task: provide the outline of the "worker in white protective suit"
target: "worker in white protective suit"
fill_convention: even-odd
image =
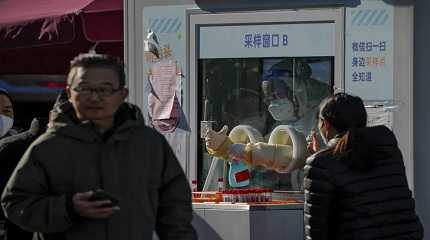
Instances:
[[[302,63],[296,64],[294,75],[290,68],[280,68],[272,67],[271,71],[264,78],[262,82],[262,88],[268,108],[268,111],[277,122],[276,125],[290,125],[305,136],[309,135],[316,122],[315,118],[319,103],[324,97],[329,95],[330,91],[329,85],[323,83],[310,78],[311,72],[309,65]],[[256,171],[253,177],[257,177],[272,183],[266,184],[262,186],[276,188],[273,178],[280,173],[287,173],[293,170],[289,166],[292,161],[293,153],[292,155],[293,145],[258,142],[256,143],[233,143],[231,139],[227,136],[228,127],[224,126],[220,131],[208,130],[205,140],[208,153],[223,159],[238,159],[243,160],[249,165],[255,167],[261,167],[267,170],[274,170],[272,171]],[[304,165],[302,164],[296,164],[296,169]],[[307,156],[302,156],[303,163]],[[271,175],[269,176],[260,176],[262,175]]]
[[[297,130],[306,136],[310,134],[311,129],[315,127],[316,121],[315,117],[318,110],[319,102],[330,94],[330,85],[312,78],[312,70],[306,62],[297,61],[293,64],[291,59],[286,59],[271,67],[269,71],[263,76],[262,89],[268,109],[273,119],[277,121],[273,128],[279,125],[288,125],[292,126]]]

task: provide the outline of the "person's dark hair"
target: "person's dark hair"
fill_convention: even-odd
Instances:
[[[346,93],[337,93],[325,99],[321,102],[320,108],[319,117],[328,121],[335,129],[339,133],[343,133],[347,131],[352,128],[361,128],[366,126],[367,120],[367,114],[362,100],[358,97],[350,95]]]
[[[98,67],[109,68],[113,70],[117,74],[119,81],[119,87],[121,88],[125,86],[125,75],[124,66],[122,62],[118,58],[108,55],[104,54],[88,53],[81,53],[73,59],[70,63],[70,71],[67,78],[67,84],[70,85],[72,84],[75,78],[77,73],[77,69],[80,67],[87,69],[88,68]]]
[[[342,137],[334,147],[333,150],[333,154],[340,156],[349,163],[360,168],[361,165],[368,167],[369,163],[364,163],[369,156],[369,149],[370,147],[367,140],[363,136],[361,129],[365,128],[367,123],[367,114],[363,102],[361,98],[344,93],[338,93],[325,99],[320,105],[319,118],[327,120]]]
[[[12,99],[7,90],[2,88],[0,88],[0,95],[4,95],[9,98],[10,102],[13,103]]]

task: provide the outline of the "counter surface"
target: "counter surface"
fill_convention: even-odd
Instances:
[[[217,203],[212,203],[208,202],[206,203],[193,203],[193,209],[198,210],[206,209],[229,210],[247,210],[251,211],[268,210],[303,210],[303,203],[290,203],[286,204],[268,203],[267,204],[263,203],[257,203],[253,204],[245,203],[229,203],[225,202]]]

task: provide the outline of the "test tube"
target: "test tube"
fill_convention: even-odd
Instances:
[[[221,192],[224,190],[224,181],[222,177],[221,177],[219,178],[218,179],[218,191]]]
[[[197,192],[197,180],[193,179],[195,180],[192,180],[192,184],[191,188],[193,193],[192,196],[196,198],[197,196],[198,198],[198,194],[194,192]]]
[[[252,202],[252,190],[250,189],[246,189],[245,191],[246,201],[247,203]]]
[[[237,202],[241,203],[242,202],[243,202],[242,196],[241,192],[243,192],[239,189],[237,189],[236,192],[236,198]]]
[[[259,189],[259,196],[260,202],[266,202],[265,195],[265,189]]]
[[[255,189],[253,188],[251,188],[248,190],[249,192],[248,196],[249,202],[256,202],[255,199]]]
[[[255,194],[256,202],[263,202],[262,200],[263,198],[262,193],[263,193],[262,189],[255,189]]]
[[[223,190],[222,193],[223,198],[223,202],[229,202],[228,195],[228,190]]]
[[[233,193],[234,203],[239,203],[240,201],[240,195],[239,190],[233,190]]]
[[[272,197],[273,189],[268,189],[268,202],[271,202],[273,198]]]

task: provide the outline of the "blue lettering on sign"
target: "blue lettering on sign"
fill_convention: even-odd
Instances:
[[[358,67],[359,62],[357,57],[353,57],[352,60],[352,67]]]
[[[359,45],[359,51],[361,52],[365,52],[366,48],[366,46],[365,42],[360,42]]]
[[[372,52],[373,50],[373,43],[371,42],[366,42],[366,51],[368,52]]]
[[[382,51],[380,52],[385,51],[386,51],[386,41],[380,41],[379,46],[379,51]]]
[[[272,35],[265,33],[267,34],[263,34],[262,39],[263,37],[263,48],[270,48],[271,46],[271,41],[270,36]]]
[[[357,72],[353,72],[352,77],[352,81],[358,81],[359,80],[358,75],[358,73]]]
[[[278,47],[282,44],[283,47],[287,47],[289,43],[289,38],[287,34],[282,34],[282,35],[275,33],[263,33],[265,34],[259,33],[245,33],[243,37],[243,41],[245,49],[246,48],[265,48]]]
[[[353,52],[358,52],[359,50],[359,43],[357,42],[352,42],[352,48]]]
[[[279,47],[279,34],[272,34],[272,47]]]
[[[366,81],[372,81],[372,73],[371,72],[367,72],[366,75]]]
[[[386,41],[364,41],[356,42],[358,41],[353,41],[352,44],[352,51],[355,52],[376,52],[374,51],[385,52],[386,50]]]
[[[366,73],[364,72],[360,72],[358,73],[359,77],[359,81],[365,81],[366,79]]]
[[[288,36],[289,35],[285,34],[283,36],[283,46],[287,46],[288,44]]]
[[[262,38],[261,34],[255,34],[254,37],[254,45],[256,48],[260,48],[260,47],[262,44]]]
[[[352,75],[352,81],[355,82],[360,82],[358,81],[365,82],[365,81],[369,82],[373,81],[372,76],[372,72],[353,72]]]
[[[365,67],[366,66],[366,62],[364,57],[360,57],[358,60],[358,65],[361,67]]]
[[[247,48],[252,48],[253,46],[253,35],[251,34],[245,34],[244,39],[244,46]]]

